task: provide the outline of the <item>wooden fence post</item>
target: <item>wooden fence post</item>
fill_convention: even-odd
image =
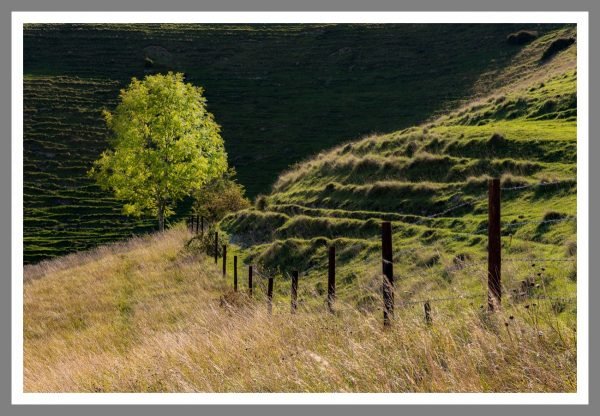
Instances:
[[[268,313],[272,315],[272,304],[273,292],[273,288],[274,278],[269,276],[268,281],[267,300]]]
[[[226,270],[227,252],[227,247],[224,243],[222,246],[223,251],[222,262],[222,272],[224,278],[226,275]]]
[[[297,271],[292,271],[291,282],[291,313],[294,314],[296,313],[297,305],[297,296],[298,282],[299,272]]]
[[[199,217],[197,214],[196,219],[196,234],[198,234],[199,228]]]
[[[204,232],[204,217],[202,216],[200,217],[201,221],[201,233],[203,236]]]
[[[488,311],[494,311],[501,303],[501,247],[500,196],[500,179],[495,178],[488,181]]]
[[[336,277],[335,252],[335,246],[333,245],[329,247],[328,266],[328,293],[327,302],[329,311],[333,313],[333,306],[336,296],[336,285],[335,281]]]
[[[382,257],[383,279],[383,290],[384,312],[384,326],[389,326],[390,322],[394,315],[394,287],[393,266],[392,243],[391,222],[382,222]]]
[[[431,312],[431,308],[429,300],[424,303],[424,310],[425,320],[426,324],[430,324],[432,323]]]
[[[188,228],[193,234],[193,218],[195,217],[191,216],[188,219]]]
[[[218,236],[218,232],[215,232],[215,243],[214,248],[215,250],[214,259],[216,265],[218,262],[218,243],[219,239]]]
[[[238,269],[237,264],[237,256],[234,256],[233,274],[234,278],[234,292],[237,292],[238,288],[238,277],[237,273]]]
[[[248,272],[248,284],[249,296],[252,297],[253,291],[253,266],[251,265],[249,265]]]

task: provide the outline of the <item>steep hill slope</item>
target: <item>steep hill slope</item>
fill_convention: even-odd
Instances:
[[[575,255],[576,249],[576,50],[574,44],[550,57],[543,58],[557,38],[568,39],[576,35],[571,28],[543,36],[527,46],[497,78],[512,82],[456,110],[422,125],[341,145],[293,167],[279,178],[272,193],[258,202],[257,207],[225,218],[220,227],[248,252],[249,261],[289,271],[295,268],[306,271],[302,284],[308,291],[323,292],[323,275],[327,259],[327,245],[337,246],[342,296],[356,305],[377,307],[380,301],[365,293],[364,288],[381,286],[380,220],[393,221],[396,284],[401,302],[457,296],[479,296],[481,301],[487,292],[486,254],[487,210],[487,178],[502,177],[503,284],[507,299],[517,301],[522,294],[573,299],[576,285]],[[573,322],[575,305],[557,300],[557,309]]]
[[[421,309],[404,308],[391,328],[382,331],[380,313],[361,312],[339,298],[334,315],[321,306],[301,306],[296,315],[290,315],[288,292],[277,291],[271,316],[267,313],[263,283],[257,279],[253,298],[231,291],[231,275],[225,280],[210,259],[185,249],[190,234],[182,226],[164,232],[25,267],[24,302],[24,388],[26,392],[564,392],[576,391],[576,331],[557,320],[546,304],[531,314],[523,307],[508,307],[491,317],[464,306],[442,311],[434,305],[432,325],[423,323]]]
[[[278,173],[294,162],[344,141],[372,132],[389,132],[421,122],[434,114],[503,80],[498,75],[523,47],[506,43],[506,35],[523,28],[534,29],[543,35],[557,25],[106,25],[28,25],[24,32],[24,108],[25,262],[31,262],[154,229],[153,221],[135,221],[120,216],[118,203],[86,178],[84,173],[105,146],[107,133],[99,110],[114,107],[118,92],[134,76],[170,69],[185,72],[189,81],[205,87],[209,107],[222,127],[230,159],[251,196],[266,191]],[[178,212],[185,213],[190,206],[183,204]]]

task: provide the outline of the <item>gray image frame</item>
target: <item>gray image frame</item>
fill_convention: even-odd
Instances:
[[[89,406],[83,405],[11,405],[11,276],[11,236],[11,205],[11,62],[9,58],[11,49],[11,11],[134,11],[138,10],[171,11],[208,10],[215,11],[336,11],[340,10],[355,11],[522,11],[526,10],[563,11],[567,8],[578,11],[589,11],[590,109],[600,108],[598,90],[600,83],[591,76],[599,67],[599,47],[592,41],[599,38],[600,24],[595,24],[600,11],[600,2],[595,0],[547,1],[506,0],[487,4],[474,0],[461,0],[450,3],[442,0],[411,0],[400,3],[392,0],[373,0],[366,2],[355,0],[307,0],[285,3],[275,0],[210,0],[206,1],[176,0],[165,2],[158,0],[105,0],[98,2],[67,0],[3,0],[0,4],[0,43],[4,59],[0,59],[0,128],[2,133],[0,141],[0,182],[3,196],[0,200],[0,334],[0,415],[106,415],[111,414],[144,415],[195,415],[199,414],[236,415],[324,414],[333,415],[395,415],[399,414],[434,415],[497,415],[520,414],[552,416],[568,414],[572,416],[600,414],[600,407],[597,403],[599,365],[594,353],[598,347],[600,304],[590,301],[589,354],[589,405],[555,406],[533,405],[435,405],[376,405],[376,398],[372,405],[331,405],[327,406],[305,405],[299,406],[271,405],[124,405]],[[578,192],[589,192],[590,205],[589,242],[590,259],[589,276],[590,299],[600,292],[600,280],[592,278],[592,272],[600,268],[600,258],[592,255],[591,247],[598,246],[600,238],[600,221],[593,216],[594,209],[600,209],[598,186],[600,175],[600,164],[591,163],[593,155],[600,156],[600,142],[589,139],[590,188]],[[590,110],[589,133],[598,131],[600,120]]]

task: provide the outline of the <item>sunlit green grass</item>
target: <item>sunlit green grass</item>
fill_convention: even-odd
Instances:
[[[251,209],[227,217],[220,223],[247,262],[275,270],[278,294],[284,298],[289,291],[289,274],[291,270],[307,271],[300,280],[308,302],[323,302],[322,295],[315,300],[309,293],[322,293],[326,275],[328,245],[335,245],[338,252],[338,279],[343,297],[359,308],[376,301],[365,296],[364,287],[378,288],[381,284],[380,235],[382,221],[392,221],[397,297],[403,301],[460,296],[476,296],[475,305],[485,307],[487,288],[487,179],[500,176],[502,183],[502,222],[503,288],[507,304],[518,303],[523,281],[535,281],[530,295],[534,297],[572,298],[576,291],[576,132],[576,76],[574,55],[566,50],[549,70],[530,60],[531,80],[508,85],[427,123],[391,133],[375,135],[325,151],[282,174],[271,193],[265,196],[264,209]],[[576,315],[574,308],[558,305],[560,319],[574,325]],[[433,308],[453,309],[453,304],[441,302]],[[534,42],[532,53],[540,53]]]
[[[34,262],[46,257],[93,246],[93,239],[105,233],[123,238],[155,229],[154,220],[140,221],[122,218],[119,203],[105,199],[110,196],[93,185],[84,173],[107,145],[107,131],[100,113],[103,108],[113,109],[120,90],[134,77],[143,77],[146,72],[172,70],[184,72],[188,81],[204,87],[209,108],[222,128],[230,163],[237,171],[250,196],[268,192],[278,175],[292,164],[321,151],[373,132],[391,132],[417,124],[466,100],[470,100],[474,90],[486,89],[487,83],[480,83],[481,74],[498,72],[513,64],[523,49],[504,42],[507,34],[531,25],[125,25],[27,25],[24,32],[24,152],[25,217],[59,221],[50,225],[26,223],[25,261]],[[89,228],[83,239],[72,238],[59,248],[37,252],[47,242],[35,239],[47,231],[76,230]],[[145,68],[145,47],[162,47],[170,57],[164,65]],[[107,214],[102,221],[87,212],[91,204]],[[535,25],[542,36],[560,25]],[[189,213],[190,203],[182,203],[178,210],[181,215]],[[96,219],[100,220],[95,227],[86,225]]]

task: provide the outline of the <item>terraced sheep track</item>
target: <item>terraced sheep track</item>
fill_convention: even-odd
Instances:
[[[506,43],[507,34],[531,25],[73,25],[28,25],[24,30],[25,167],[25,261],[29,263],[153,229],[153,222],[123,218],[111,195],[98,189],[84,174],[92,162],[107,145],[107,132],[99,111],[115,106],[119,89],[127,85],[131,77],[169,70],[185,72],[188,81],[204,86],[210,110],[222,126],[229,158],[251,196],[266,192],[278,174],[292,164],[322,150],[372,132],[388,132],[414,125],[494,84],[497,75],[522,48]],[[535,26],[541,35],[556,26]],[[189,203],[178,207],[178,214],[187,214]]]
[[[547,295],[573,296],[576,285],[576,182],[576,86],[575,47],[565,50],[551,62],[540,63],[541,56],[554,39],[573,35],[568,29],[542,37],[526,47],[513,63],[523,73],[520,80],[492,90],[485,96],[421,125],[341,145],[296,165],[280,176],[271,194],[261,199],[255,208],[231,215],[220,224],[234,242],[246,250],[248,261],[284,271],[317,269],[317,273],[308,273],[307,285],[315,290],[320,285],[329,245],[335,245],[339,252],[343,280],[363,282],[346,286],[351,299],[362,305],[361,284],[376,287],[379,281],[381,221],[392,221],[399,293],[409,293],[408,298],[438,295],[486,293],[487,219],[487,184],[490,177],[500,177],[502,182],[502,240],[507,293],[517,290],[523,280],[534,278]],[[513,66],[500,76],[514,74]]]

